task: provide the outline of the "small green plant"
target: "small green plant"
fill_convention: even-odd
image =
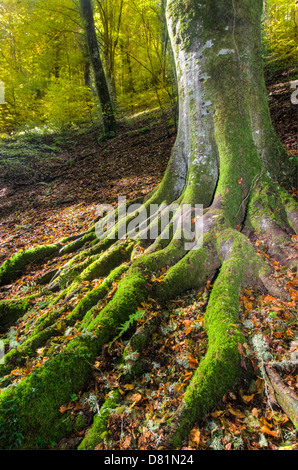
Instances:
[[[129,328],[133,327],[139,320],[143,318],[145,311],[146,310],[139,310],[133,314],[129,316],[129,318],[126,322],[122,324],[120,328],[119,327],[120,332],[117,337],[116,339],[119,339],[123,334],[127,332]]]
[[[128,320],[124,323],[118,328],[120,331],[119,333],[110,344],[109,349],[111,349],[111,348],[115,342],[127,332],[131,327],[135,326],[138,321],[143,318],[145,311],[146,310],[137,310],[135,313],[130,315]]]

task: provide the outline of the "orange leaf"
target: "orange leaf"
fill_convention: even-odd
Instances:
[[[289,291],[289,293],[293,301],[296,301],[298,298],[298,291],[292,288],[290,288]]]
[[[191,378],[193,374],[193,372],[190,372],[186,371],[184,375],[184,382],[185,382]]]
[[[275,437],[278,437],[277,433],[274,431],[270,430],[270,428],[266,426],[262,426],[264,427],[261,427],[261,431],[264,433],[268,434]]]
[[[237,346],[238,352],[240,355],[244,355],[245,354],[243,348],[242,349],[242,344],[238,342]]]
[[[194,428],[190,433],[190,435],[191,441],[198,445],[200,444],[201,434],[201,433],[198,429]]]
[[[142,395],[139,393],[135,393],[131,395],[126,399],[129,401],[135,402],[133,403],[135,404],[142,400]]]
[[[231,414],[239,418],[245,418],[245,416],[240,410],[231,408],[230,406],[228,409],[228,410]]]
[[[193,368],[197,368],[199,364],[198,360],[192,356],[190,355],[188,356],[189,366]]]
[[[74,410],[79,410],[83,408],[83,407],[78,401],[75,405]]]
[[[16,376],[24,375],[22,374],[24,373],[23,369],[17,368],[13,370],[12,370],[10,374]]]
[[[264,380],[258,377],[256,381],[257,393],[261,394],[262,393],[264,392],[265,386]]]
[[[124,387],[126,390],[133,390],[135,386],[134,384],[125,384]]]
[[[132,436],[127,436],[124,441],[121,445],[121,449],[124,450],[125,450],[129,447],[131,442]]]
[[[252,311],[253,307],[253,305],[249,302],[245,302],[244,304],[245,310],[249,311],[248,312]]]
[[[215,419],[221,416],[225,413],[225,411],[219,410],[213,412],[212,411],[211,416]]]
[[[59,409],[60,412],[63,413],[67,411],[68,410],[72,409],[75,406],[71,403],[67,404],[69,405],[62,405]]]
[[[276,297],[275,297],[268,295],[266,296],[265,296],[263,300],[266,302],[272,302],[277,300]]]
[[[243,395],[242,398],[245,403],[248,403],[254,399],[254,394],[252,395],[247,396],[249,395]]]

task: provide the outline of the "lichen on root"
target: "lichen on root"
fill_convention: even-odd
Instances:
[[[140,306],[150,296],[164,303],[189,289],[200,288],[209,280],[214,283],[205,316],[205,326],[208,336],[208,349],[186,390],[184,398],[166,430],[169,446],[179,446],[195,420],[202,418],[227,390],[234,386],[245,371],[241,366],[238,347],[243,340],[241,332],[237,325],[240,291],[244,286],[261,284],[270,289],[270,282],[266,283],[270,275],[269,265],[256,254],[248,238],[229,223],[232,219],[224,201],[215,196],[214,202],[204,214],[204,233],[197,249],[185,250],[185,240],[172,238],[165,243],[147,243],[147,247],[138,252],[139,241],[128,239],[111,242],[99,241],[91,246],[80,246],[80,251],[74,252],[73,261],[55,280],[60,289],[56,293],[49,290],[47,308],[35,320],[18,348],[8,352],[5,365],[0,366],[5,386],[0,395],[1,448],[37,448],[37,441],[59,440],[72,429],[61,423],[59,408],[84,387],[91,374],[91,365],[104,346],[117,337],[117,330]],[[44,356],[44,363],[15,386],[10,386],[11,380],[9,374],[12,369],[25,363],[26,357],[35,356],[37,348],[46,347],[54,337],[62,338],[68,327],[73,334],[56,353]],[[29,298],[0,303],[0,308],[17,309],[17,318],[24,314],[39,295],[35,294]],[[248,198],[246,216],[241,226],[252,224],[260,213],[255,210],[260,200],[255,192],[255,197]],[[138,351],[146,339],[138,334],[130,343]],[[165,265],[167,268],[160,282],[154,281]],[[99,285],[92,289],[92,282],[98,277],[102,279]],[[83,296],[73,306],[72,301],[82,290]],[[90,443],[88,438],[80,448],[90,448]],[[274,223],[280,218],[281,211],[279,206]],[[13,431],[9,425],[17,422]],[[103,429],[107,422],[97,425]]]

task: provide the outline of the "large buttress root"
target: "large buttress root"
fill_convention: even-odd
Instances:
[[[208,349],[206,355],[200,363],[186,391],[184,399],[173,418],[168,430],[170,444],[174,446],[180,445],[182,441],[190,430],[196,420],[203,418],[206,414],[220,399],[224,394],[236,384],[244,371],[241,367],[239,352],[239,346],[244,340],[238,325],[239,307],[239,298],[241,290],[247,283],[251,284],[256,282],[258,275],[264,268],[253,251],[252,247],[245,237],[238,232],[228,230],[220,234],[217,241],[219,255],[222,261],[221,267],[213,287],[205,315],[205,327],[208,337]]]
[[[12,448],[18,446],[7,429],[7,420],[18,422],[19,431],[22,435],[22,444],[25,448],[35,446],[34,442],[37,436],[45,440],[62,437],[65,430],[56,427],[59,421],[59,407],[68,400],[72,393],[76,393],[83,388],[90,374],[90,365],[103,346],[112,339],[120,325],[128,319],[137,309],[141,302],[145,300],[148,295],[145,285],[151,278],[151,273],[160,269],[166,264],[175,263],[184,253],[179,243],[175,243],[164,250],[146,256],[142,256],[131,263],[121,265],[123,257],[116,257],[120,267],[114,267],[109,277],[104,281],[102,285],[88,293],[68,315],[62,317],[66,324],[71,325],[78,320],[82,320],[82,324],[77,324],[78,335],[66,342],[58,354],[52,356],[40,367],[36,371],[23,379],[16,388],[9,387],[2,391],[0,399],[1,417],[1,426],[4,430],[0,442],[1,447]],[[46,312],[42,319],[25,341],[16,351],[12,350],[6,355],[7,363],[2,365],[2,375],[9,373],[9,364],[14,365],[16,358],[21,358],[30,353],[34,356],[35,350],[52,337],[57,329],[58,313],[63,313],[63,309],[54,303],[54,309],[52,313]],[[99,258],[99,263],[93,262],[85,274],[81,273],[79,281],[90,282],[102,266],[101,259],[105,260],[105,256]],[[102,308],[96,308],[97,302],[109,291],[115,281],[121,274],[125,275],[108,301],[107,305]],[[124,247],[116,243],[112,252],[117,254]],[[130,254],[132,245],[129,240],[123,243],[128,244]],[[59,302],[65,302],[66,296],[62,295]],[[32,405],[28,410],[27,403],[31,399]],[[73,282],[67,292],[73,289]],[[4,414],[7,419],[3,421]],[[38,390],[35,394],[31,391]],[[9,405],[13,402],[14,406]]]
[[[34,355],[37,348],[47,347],[47,342],[54,336],[63,336],[65,329],[70,328],[73,335],[56,354],[51,356],[31,374],[27,376],[15,387],[9,385],[0,395],[0,406],[5,419],[1,424],[6,430],[7,419],[18,423],[18,432],[22,434],[22,446],[26,448],[35,447],[35,441],[38,436],[46,441],[58,439],[70,431],[61,424],[59,408],[71,395],[83,389],[90,375],[92,362],[106,344],[115,338],[117,329],[132,315],[149,296],[165,302],[189,289],[202,287],[209,280],[215,280],[206,312],[205,325],[208,336],[208,349],[186,391],[185,397],[167,429],[169,446],[177,446],[183,439],[196,419],[200,419],[237,381],[243,371],[238,348],[243,339],[237,323],[240,291],[243,286],[261,283],[270,289],[269,268],[255,253],[249,239],[240,232],[229,227],[221,204],[217,201],[204,215],[204,232],[200,247],[188,251],[185,247],[185,240],[173,239],[164,243],[154,243],[138,257],[138,242],[128,239],[115,242],[102,253],[99,242],[75,255],[76,262],[70,264],[70,271],[66,271],[55,279],[61,290],[55,297],[51,291],[47,308],[29,330],[20,346],[6,355],[6,363],[1,366],[3,384],[7,386],[14,378],[8,374],[13,367],[22,365],[28,356]],[[18,447],[8,429],[1,441],[1,447],[11,448]],[[18,300],[14,300],[12,305],[18,306],[18,317],[35,303],[34,294],[25,306]],[[71,306],[73,297],[88,284],[87,291],[75,305]],[[103,278],[101,283],[92,288],[92,282],[98,276]],[[166,268],[158,283],[153,280]],[[119,394],[111,396],[116,407]],[[100,430],[105,425],[97,420]],[[144,339],[134,343],[140,346]],[[87,258],[80,256],[85,251]],[[31,407],[26,405],[30,399]],[[65,324],[61,331],[61,323]]]
[[[245,233],[257,232],[266,237],[271,254],[289,266],[297,262],[291,236],[297,232],[297,204],[273,181],[278,181],[281,170],[289,163],[289,174],[296,169],[293,159],[285,158],[284,163],[276,150],[276,138],[271,146],[272,130],[264,110],[263,80],[260,76],[261,2],[188,2],[168,0],[169,33],[176,62],[180,103],[178,136],[162,183],[144,202],[145,211],[152,204],[205,204],[204,233],[201,246],[196,249],[186,248],[183,238],[175,238],[174,215],[168,225],[169,237],[163,238],[161,232],[154,243],[130,240],[132,229],[123,229],[134,217],[132,212],[110,227],[109,221],[121,211],[120,207],[99,221],[108,229],[100,241],[95,227],[76,237],[71,237],[56,244],[25,251],[14,256],[0,267],[0,286],[21,276],[28,264],[40,263],[47,258],[73,254],[72,260],[43,281],[43,292],[48,306],[42,309],[34,297],[28,304],[19,299],[0,304],[4,331],[18,318],[18,325],[29,323],[20,345],[9,351],[0,367],[2,390],[0,396],[0,448],[36,448],[41,440],[45,446],[72,432],[65,419],[61,419],[59,408],[84,388],[91,374],[92,364],[104,347],[116,338],[120,326],[131,318],[149,296],[165,302],[189,289],[202,287],[208,280],[214,282],[205,316],[205,326],[208,336],[208,348],[195,373],[180,405],[167,427],[167,442],[172,446],[178,446],[196,421],[203,417],[225,392],[235,384],[244,371],[238,349],[243,339],[238,323],[239,298],[242,287],[254,285],[273,289],[267,264],[258,257]],[[103,405],[101,418],[94,425],[96,432],[104,431],[110,407],[116,407],[119,396],[116,392]],[[147,218],[148,229],[140,227],[141,233],[160,228],[160,216]],[[144,340],[139,336],[130,339],[130,346],[137,349]],[[88,439],[81,447],[90,448],[95,442]],[[44,350],[40,364],[37,347]],[[31,372],[29,358],[36,362]],[[10,373],[15,366],[17,377]],[[215,12],[216,22],[211,21]]]

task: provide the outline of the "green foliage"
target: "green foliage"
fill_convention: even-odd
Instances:
[[[0,5],[0,80],[5,84],[5,104],[0,105],[0,132],[6,132],[49,125],[56,129],[87,122],[92,123],[101,119],[100,107],[96,97],[93,77],[80,13],[77,3],[70,0],[3,0]],[[175,75],[164,13],[165,2],[156,0],[94,0],[94,17],[102,59],[108,83],[118,114],[132,114],[148,109],[176,103]],[[295,9],[295,0],[267,0],[264,24],[264,45],[266,58],[270,65],[281,63],[289,65],[297,63],[297,13]]]
[[[120,332],[113,342],[114,342],[118,339],[124,334],[132,327],[141,319],[143,318],[145,311],[146,310],[137,310],[135,313],[130,315],[128,320],[122,324],[119,328]]]
[[[94,100],[88,87],[81,85],[77,85],[76,83],[66,78],[56,80],[51,83],[43,100],[43,104],[42,109],[44,113],[44,119],[46,123],[54,127],[63,128],[72,125],[79,124],[84,121],[92,121],[94,113]]]
[[[16,417],[18,412],[18,406],[12,398],[6,402],[5,406],[0,406],[0,417],[1,415],[0,424],[0,445],[2,449],[1,442],[6,442],[3,449],[9,449],[13,448],[17,449],[20,448],[24,437],[22,431],[22,422]]]
[[[0,105],[0,132],[6,132],[50,125],[54,128],[63,128],[83,122],[93,123],[102,117],[95,89],[79,5],[71,0],[3,0],[0,5],[0,80],[5,84],[5,104]],[[101,2],[97,0],[94,4],[94,16],[100,49],[107,79],[117,110],[122,113],[132,113],[160,105],[173,99],[172,84],[172,68],[168,56],[168,50],[165,29],[165,22],[161,20],[161,6],[157,0],[134,0],[130,2],[126,0],[108,0]]]
[[[266,5],[264,27],[264,31],[265,35],[264,40],[265,51],[268,63],[272,65],[277,62],[285,65],[296,66],[297,64],[298,40],[298,14],[295,8],[295,0],[267,0]]]

